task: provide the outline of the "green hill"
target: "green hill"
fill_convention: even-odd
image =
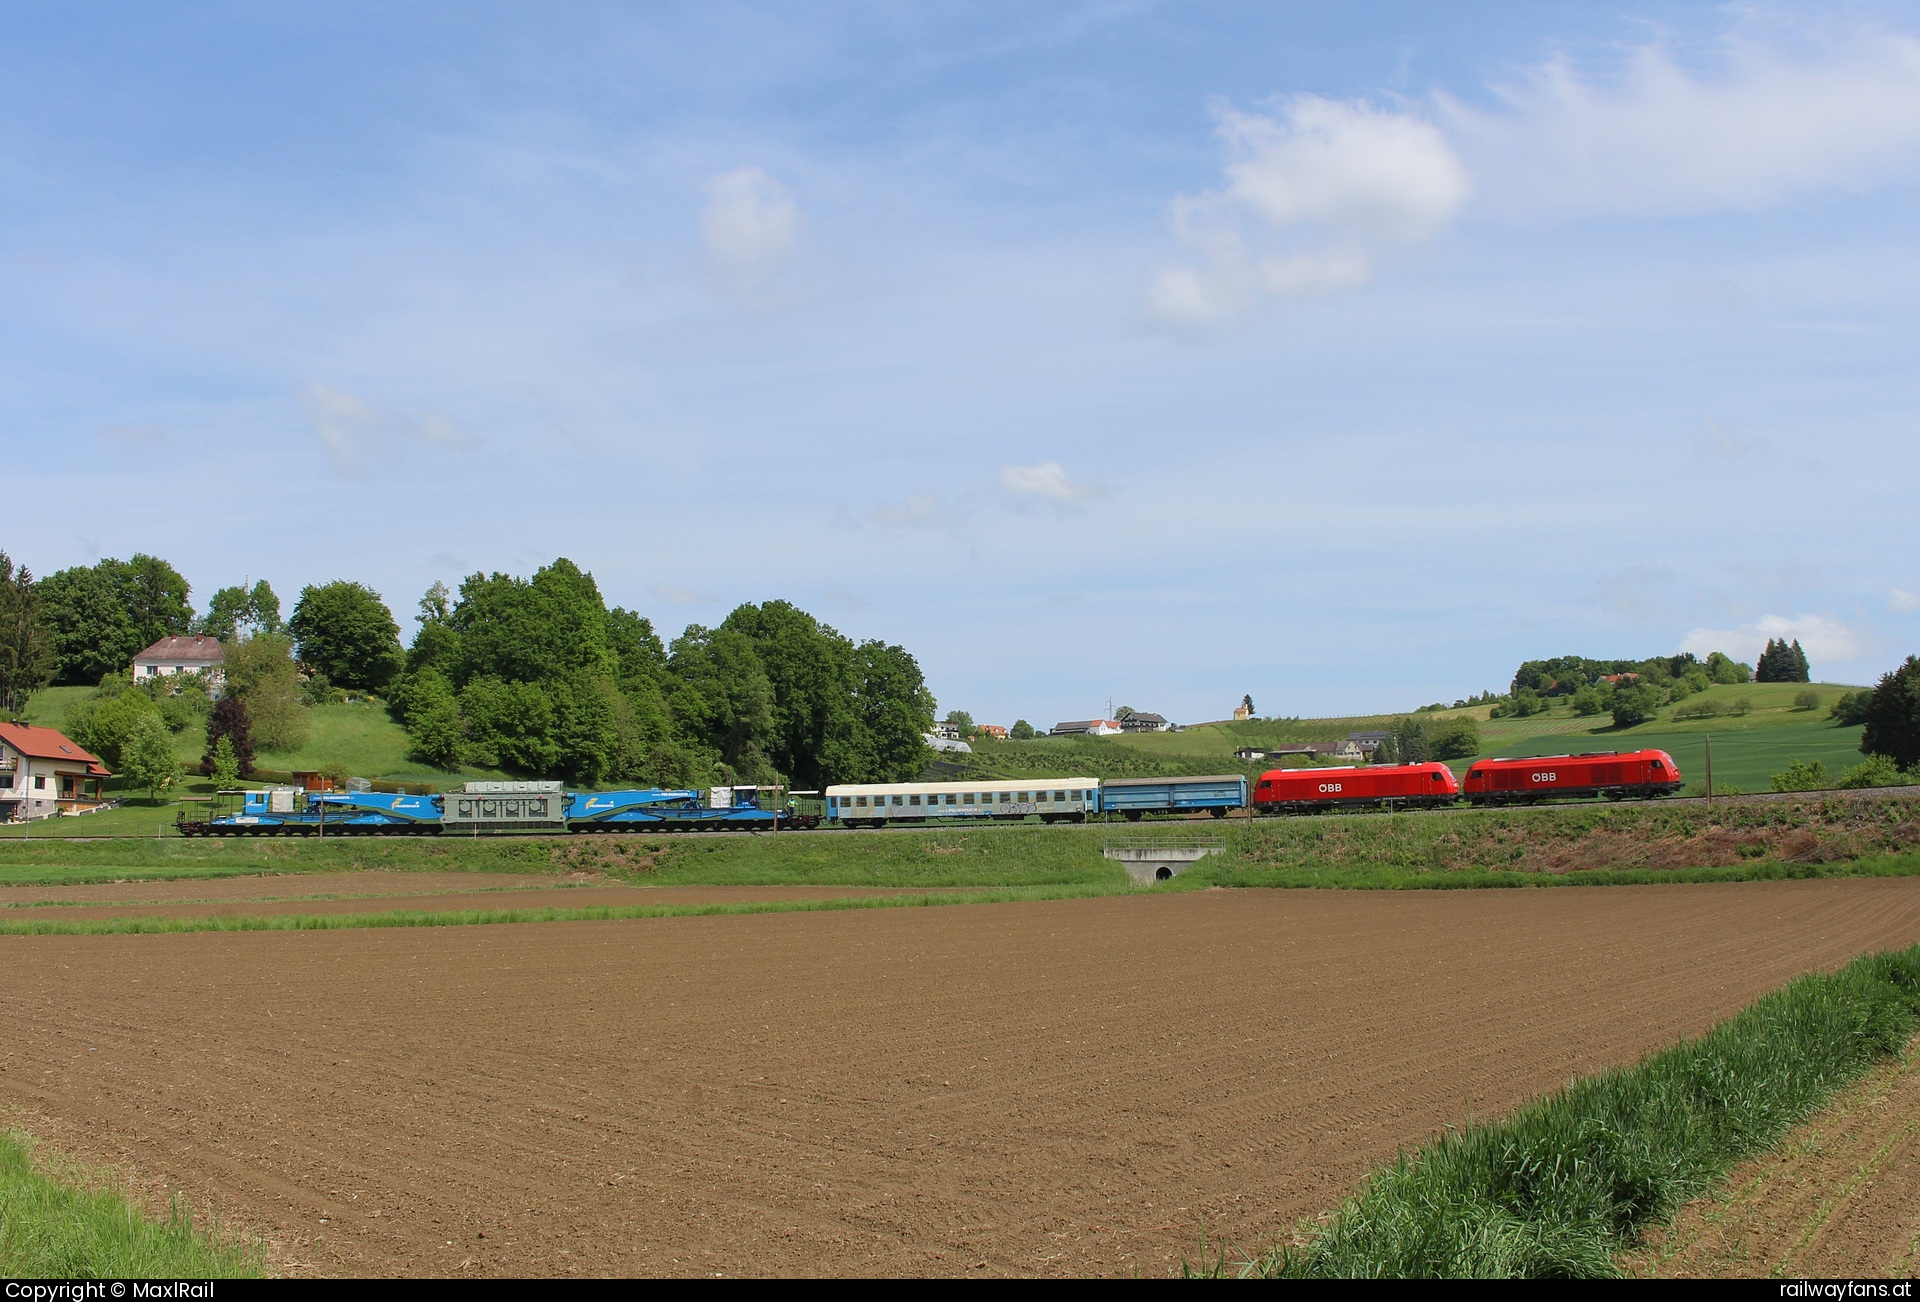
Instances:
[[[1716,789],[1767,790],[1770,777],[1795,760],[1821,760],[1833,775],[1860,761],[1860,727],[1837,728],[1826,712],[1839,696],[1856,688],[1830,684],[1750,684],[1712,687],[1680,704],[1662,707],[1654,719],[1629,729],[1614,728],[1609,716],[1575,716],[1568,701],[1558,700],[1544,713],[1522,718],[1490,719],[1491,706],[1432,711],[1431,718],[1472,717],[1481,731],[1481,754],[1450,763],[1460,773],[1478,757],[1526,756],[1651,747],[1669,750],[1690,785],[1703,779],[1707,738],[1711,735]],[[1233,755],[1238,748],[1340,741],[1350,732],[1384,730],[1399,714],[1309,719],[1252,720],[1201,725],[1174,732],[1101,737],[1039,738],[1025,742],[975,741],[972,756],[943,756],[934,768],[944,776],[1002,778],[1073,776],[1112,777],[1265,771],[1271,764],[1239,762]],[[1675,719],[1675,711],[1709,702],[1731,710],[1744,701],[1747,712],[1700,719]],[[1816,710],[1795,709],[1794,696],[1810,690],[1821,698]]]
[[[331,704],[308,707],[309,736],[305,744],[291,752],[260,751],[255,760],[260,768],[272,771],[319,770],[335,763],[344,766],[350,774],[376,780],[445,787],[471,779],[507,777],[497,769],[465,768],[451,774],[407,759],[407,735],[380,704],[362,701],[351,704]],[[41,690],[31,698],[23,715],[27,722],[60,729],[70,708],[91,694],[90,687],[58,687]],[[184,765],[198,766],[206,747],[204,728],[194,724],[175,736],[175,750]]]

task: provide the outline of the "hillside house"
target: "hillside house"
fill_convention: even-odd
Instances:
[[[976,734],[1003,741],[1008,739],[1008,730],[1005,726],[989,724],[977,724],[975,728]]]
[[[1168,721],[1162,716],[1152,713],[1130,712],[1127,716],[1119,721],[1122,730],[1129,733],[1166,731],[1169,726]]]
[[[1088,735],[1093,736],[1119,735],[1122,731],[1121,723],[1111,720],[1097,719],[1069,721],[1058,723],[1050,729],[1049,735],[1056,736]]]
[[[224,652],[219,639],[203,636],[164,637],[134,657],[131,676],[136,683],[147,679],[182,673],[205,672],[216,686],[221,681]]]
[[[15,722],[0,722],[0,821],[22,821],[45,818],[56,814],[89,812],[107,803],[101,782],[112,775],[97,758],[54,729]]]
[[[961,730],[959,724],[949,719],[938,721],[934,724],[933,735],[943,740],[956,742],[961,740]]]
[[[1347,740],[1358,745],[1363,754],[1371,758],[1381,745],[1391,741],[1391,734],[1386,731],[1360,731],[1347,734]]]

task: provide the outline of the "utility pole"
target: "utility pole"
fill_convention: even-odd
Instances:
[[[1710,803],[1713,798],[1713,788],[1711,754],[1711,737],[1709,733],[1705,736],[1706,770],[1706,797]]]

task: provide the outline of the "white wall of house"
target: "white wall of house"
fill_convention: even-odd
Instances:
[[[0,814],[14,819],[38,819],[60,813],[59,801],[75,799],[85,788],[86,766],[24,756],[0,743]],[[63,776],[72,777],[71,791],[62,781]]]
[[[147,661],[136,659],[133,663],[132,679],[137,682],[148,678],[166,676],[178,673],[209,671],[211,677],[217,681],[221,675],[222,661]]]

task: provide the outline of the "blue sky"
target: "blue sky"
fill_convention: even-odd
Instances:
[[[264,575],[289,603],[302,584],[349,576],[375,585],[404,620],[430,582],[570,557],[669,635],[746,601],[785,596],[853,635],[902,642],[917,654],[943,707],[1044,724],[1125,703],[1188,721],[1220,717],[1247,692],[1263,713],[1312,715],[1399,708],[1503,685],[1521,658],[1723,649],[1750,660],[1770,634],[1800,637],[1821,679],[1866,682],[1920,644],[1920,565],[1909,524],[1920,461],[1920,18],[1909,5],[1251,4],[579,5],[8,5],[0,31],[0,545],[40,573],[144,549],[175,561],[197,593]]]

